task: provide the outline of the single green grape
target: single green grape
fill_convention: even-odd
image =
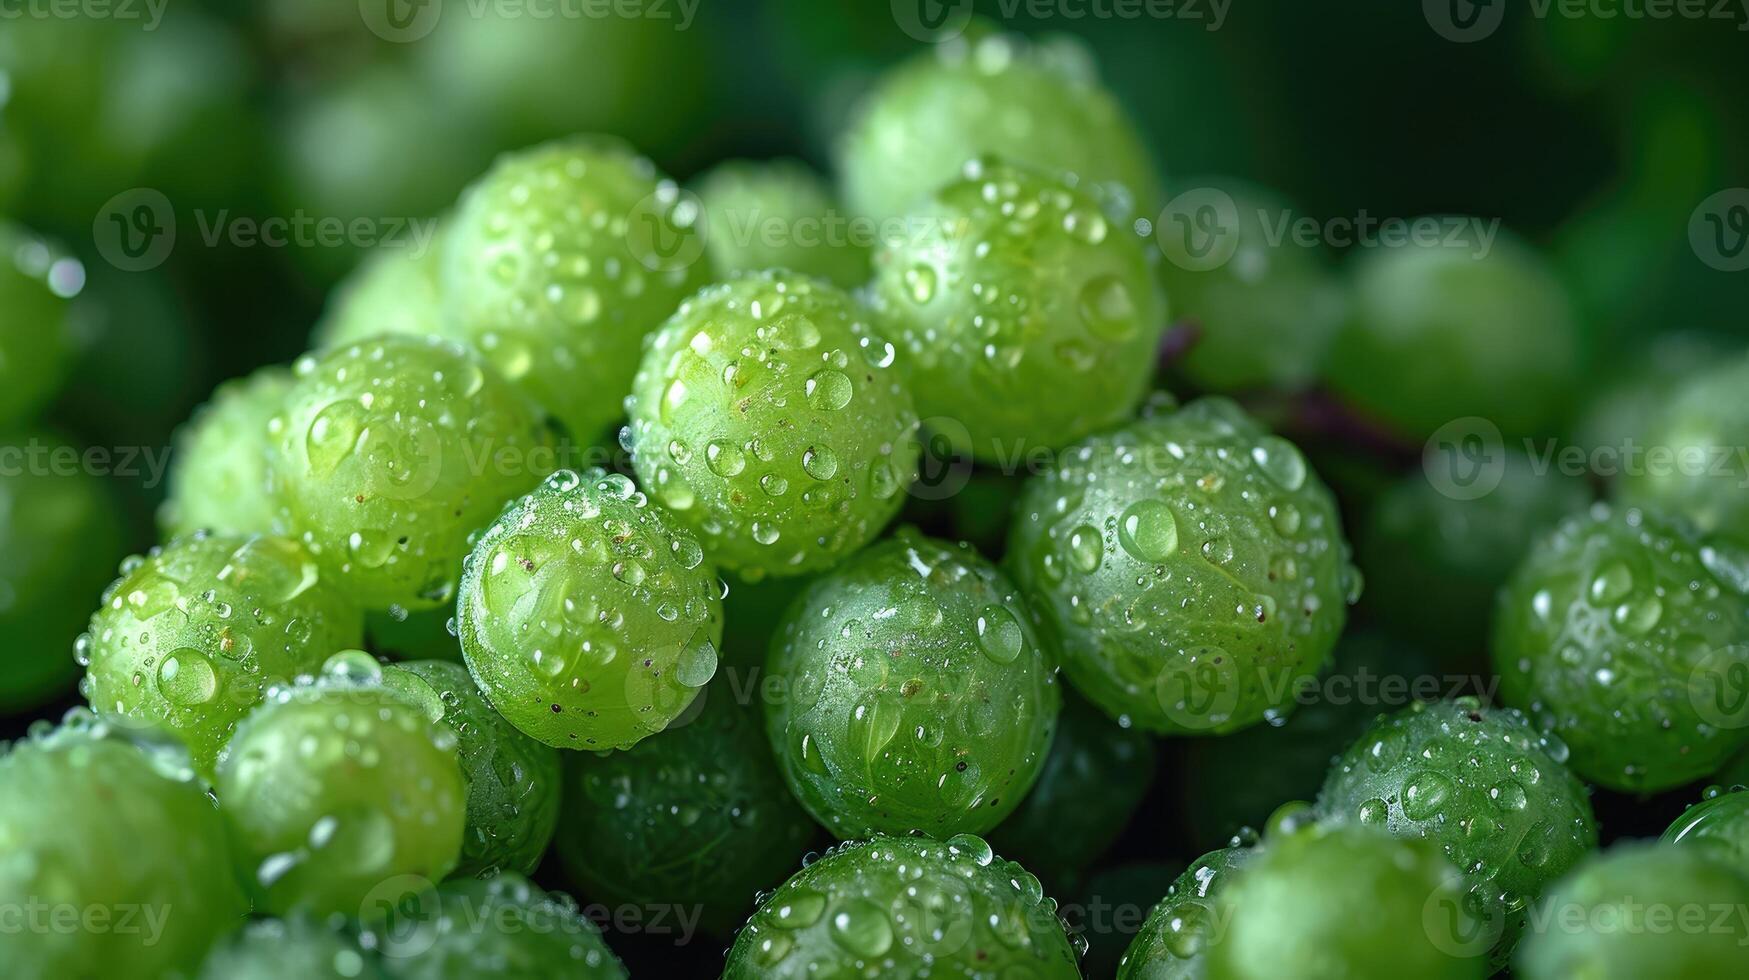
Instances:
[[[572,137],[505,155],[464,193],[444,236],[443,292],[448,332],[479,351],[585,443],[596,440],[621,413],[645,337],[708,279],[696,202],[683,198],[677,186],[625,143],[608,137]]]
[[[431,610],[403,611],[405,615],[379,611],[367,612],[365,616],[365,631],[372,651],[400,660],[443,660],[462,664],[463,656],[459,640],[448,628],[456,615],[454,607],[439,607]]]
[[[381,666],[363,652],[345,651],[329,659],[319,675],[269,689],[265,701],[240,722],[218,760],[215,790],[235,836],[238,864],[249,879],[257,910],[282,916],[292,911],[374,918],[425,883],[440,880],[456,867],[462,848],[468,785],[459,763],[455,730],[429,717],[430,712],[383,683]]]
[[[1705,791],[1701,802],[1692,806],[1672,823],[1662,836],[1664,841],[1700,849],[1749,877],[1749,787],[1735,785],[1730,787],[1712,786]]]
[[[518,731],[484,699],[463,664],[428,659],[384,666],[384,684],[423,710],[431,720],[444,723],[455,734],[457,754],[467,784],[466,825],[456,876],[475,876],[494,869],[531,873],[541,860],[557,826],[562,778],[558,751]]]
[[[1582,479],[1554,470],[1542,470],[1532,458],[1514,450],[1500,449],[1499,483],[1480,496],[1449,493],[1420,469],[1384,490],[1356,538],[1357,557],[1370,585],[1365,605],[1394,630],[1465,664],[1486,650],[1488,625],[1496,596],[1527,543],[1590,503],[1594,495]],[[1454,461],[1435,457],[1426,463],[1443,476]]]
[[[1514,975],[1529,980],[1650,980],[1707,980],[1741,975],[1749,940],[1749,925],[1741,912],[1749,902],[1749,876],[1699,849],[1664,843],[1637,842],[1621,844],[1588,861],[1552,887],[1534,919],[1545,924],[1524,939],[1515,960]]]
[[[992,462],[1012,461],[1037,448],[1057,448],[1132,415],[1154,372],[1155,350],[1166,323],[1166,307],[1144,244],[1118,217],[1105,213],[1097,196],[1065,180],[980,157],[908,213],[916,227],[888,237],[876,255],[871,296],[877,310],[896,332],[904,371],[932,431],[948,438],[958,452]]]
[[[655,499],[698,534],[714,561],[746,578],[802,574],[830,567],[871,540],[897,511],[915,471],[919,449],[912,398],[894,369],[895,349],[871,333],[865,313],[849,295],[821,281],[785,272],[746,274],[705,290],[688,300],[655,334],[639,369],[629,405],[629,443],[639,478]]]
[[[730,949],[724,980],[798,980],[823,976],[962,977],[1032,976],[1042,980],[1077,980],[1077,955],[1039,881],[1019,865],[996,857],[987,843],[972,835],[957,835],[942,843],[929,838],[876,836],[869,840],[839,844],[808,865],[763,900]]]
[[[705,209],[707,250],[718,273],[726,275],[780,268],[823,279],[846,289],[861,287],[868,279],[870,250],[877,236],[870,225],[849,220],[824,178],[794,159],[760,162],[733,160],[718,165],[696,182],[695,190]]]
[[[213,535],[199,531],[122,563],[121,577],[109,586],[75,652],[87,671],[80,689],[96,712],[131,724],[159,726],[174,732],[188,746],[197,769],[206,774],[241,718],[262,702],[267,687],[317,669],[330,654],[358,645],[362,634],[362,616],[303,546],[287,539],[268,536]]]
[[[1638,466],[1627,466],[1620,484],[1621,501],[1689,519],[1701,532],[1731,539],[1740,546],[1749,546],[1749,467],[1742,448],[1749,439],[1749,357],[1739,353],[1684,378],[1652,417],[1642,438],[1647,454]]]
[[[1739,360],[1743,345],[1713,334],[1696,331],[1658,333],[1636,347],[1625,350],[1592,391],[1574,427],[1573,443],[1588,450],[1604,448],[1625,452],[1630,444],[1647,449],[1654,421],[1690,382],[1718,364]],[[1618,478],[1625,475],[1618,472],[1598,474]]]
[[[1179,798],[1195,847],[1213,847],[1261,826],[1284,801],[1315,798],[1333,761],[1370,727],[1382,712],[1405,706],[1419,696],[1438,697],[1450,693],[1458,681],[1440,673],[1432,660],[1420,649],[1378,632],[1347,630],[1335,650],[1333,667],[1315,685],[1296,694],[1294,711],[1278,724],[1259,725],[1231,734],[1197,738],[1185,743],[1182,791]]]
[[[1224,177],[1182,178],[1174,181],[1185,206],[1204,197],[1222,219],[1237,222],[1211,231],[1194,225],[1195,215],[1170,211],[1157,235],[1166,260],[1160,267],[1175,319],[1196,324],[1196,340],[1176,367],[1201,388],[1224,391],[1266,388],[1294,390],[1308,386],[1321,372],[1330,346],[1347,313],[1348,297],[1321,246],[1301,241],[1275,222],[1290,219],[1296,211],[1284,198],[1267,189]],[[1229,201],[1233,213],[1220,215]]]
[[[1526,924],[1527,911],[1548,884],[1580,862],[1597,844],[1597,825],[1584,785],[1565,768],[1566,746],[1554,736],[1540,734],[1518,710],[1486,707],[1477,697],[1463,697],[1454,701],[1419,702],[1384,718],[1362,735],[1330,770],[1318,802],[1321,820],[1331,823],[1359,823],[1401,837],[1426,839],[1438,845],[1452,865],[1463,870],[1469,889],[1466,900],[1470,913],[1497,936],[1491,956],[1494,967],[1503,967]]]
[[[1357,408],[1406,437],[1422,439],[1451,422],[1479,416],[1508,435],[1543,435],[1557,421],[1582,367],[1582,339],[1569,296],[1541,256],[1516,238],[1503,234],[1486,248],[1477,241],[1425,243],[1372,249],[1352,267],[1353,309],[1329,353],[1327,375],[1334,389]]]
[[[1155,749],[1152,739],[1140,731],[1122,728],[1079,697],[1065,691],[1057,730],[1038,778],[1019,806],[990,835],[990,842],[1052,884],[1070,881],[1088,867],[1121,835],[1152,783],[1155,769]]]
[[[1034,44],[1012,34],[989,34],[968,43],[945,43],[890,70],[866,98],[837,150],[837,165],[845,199],[854,212],[883,221],[899,218],[953,177],[967,161],[989,153],[1045,171],[1075,173],[1084,187],[1108,184],[1132,201],[1134,213],[1153,216],[1163,201],[1156,168],[1131,119],[1100,80],[1086,47],[1066,39]]]
[[[78,460],[76,448],[49,433],[23,432],[0,439],[0,461],[8,451],[40,452],[45,465],[0,465],[0,652],[0,715],[28,710],[72,689],[80,668],[68,651],[72,640],[85,628],[91,609],[124,552],[123,521],[117,500],[102,480],[78,466],[58,469],[55,459]]]
[[[1477,947],[1475,937],[1486,932],[1464,903],[1465,882],[1428,841],[1394,838],[1365,827],[1308,825],[1267,842],[1219,897],[1216,921],[1226,925],[1207,949],[1204,975],[1210,980],[1269,980],[1290,976],[1302,980],[1392,980],[1411,976],[1423,980],[1479,980],[1486,975],[1486,941]]]
[[[433,338],[385,337],[300,358],[282,409],[269,423],[269,480],[282,523],[296,533],[354,600],[366,608],[428,608],[452,601],[469,533],[489,523],[505,502],[540,480],[557,462],[543,418],[498,373],[463,350]]]
[[[1598,504],[1536,541],[1502,590],[1496,615],[1492,651],[1504,701],[1525,710],[1542,728],[1557,733],[1571,748],[1570,767],[1584,779],[1621,791],[1656,792],[1709,776],[1749,742],[1749,570],[1742,559],[1694,539],[1686,529],[1648,512]]]
[[[625,749],[662,730],[683,712],[717,670],[722,627],[721,583],[695,539],[672,524],[626,476],[594,470],[581,474],[563,469],[529,494],[513,502],[475,542],[465,564],[457,620],[465,661],[488,701],[520,730],[549,745],[577,749]]]
[[[1221,935],[1224,925],[1222,899],[1236,876],[1255,859],[1256,851],[1248,847],[1229,847],[1205,854],[1182,873],[1152,910],[1119,965],[1117,980],[1202,980],[1207,975],[1208,949]]]
[[[9,426],[28,420],[58,389],[69,370],[75,348],[68,320],[68,298],[78,293],[84,282],[84,270],[76,259],[60,256],[47,245],[18,227],[0,223],[0,312],[0,379],[0,425]]]
[[[1151,731],[1174,733],[1227,733],[1288,711],[1296,690],[1326,666],[1360,582],[1351,565],[1334,499],[1295,445],[1267,431],[1226,398],[1207,398],[1085,440],[1061,454],[1053,467],[1030,478],[1010,534],[1008,564],[1020,588],[1062,647],[1063,669],[1071,684],[1111,716]]]
[[[290,371],[270,365],[244,378],[221,384],[206,403],[177,432],[170,468],[168,497],[157,518],[166,540],[204,529],[219,534],[273,533],[278,509],[268,490],[267,459],[270,421],[282,410],[293,383]]]
[[[338,922],[321,921],[304,915],[288,919],[257,919],[214,946],[197,976],[202,980],[379,980],[382,976],[374,954],[362,948],[345,919]]]
[[[626,980],[628,975],[595,926],[568,895],[546,892],[517,873],[508,872],[484,879],[457,879],[409,897],[371,934],[381,952],[382,969],[389,980],[546,980],[563,976],[572,980]]]
[[[75,709],[58,729],[39,721],[29,736],[0,750],[0,838],[6,854],[0,860],[0,908],[7,908],[5,973],[16,978],[155,977],[196,967],[215,938],[241,925],[249,907],[230,864],[225,824],[193,770],[174,752],[144,750],[81,709]]]
[[[989,831],[1018,807],[1044,767],[1061,701],[1050,658],[1009,578],[969,548],[928,539],[907,528],[896,537],[874,545],[816,582],[791,607],[767,657],[767,674],[782,695],[767,702],[767,736],[790,788],[813,816],[841,839],[921,831],[937,837]]]
[[[676,721],[669,731],[621,753],[575,752],[566,756],[564,813],[555,847],[568,873],[586,896],[610,906],[675,907],[698,911],[703,928],[717,935],[731,935],[751,910],[752,896],[781,882],[817,834],[816,826],[790,794],[766,744],[757,705],[737,704],[734,688],[720,680],[701,693],[702,708]]]
[[[322,318],[313,331],[311,347],[318,350],[359,343],[384,335],[434,335],[441,331],[444,314],[441,295],[443,238],[439,235],[429,242],[378,246],[330,295]]]

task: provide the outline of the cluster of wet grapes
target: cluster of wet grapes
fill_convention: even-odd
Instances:
[[[0,960],[8,977],[618,977],[626,973],[578,902],[530,882],[548,857],[588,900],[695,909],[734,978],[1072,978],[1114,968],[1121,979],[1480,978],[1508,965],[1530,980],[1739,976],[1749,964],[1748,918],[1700,931],[1635,927],[1633,908],[1749,907],[1749,748],[1749,503],[1736,472],[1624,477],[1608,502],[1507,448],[1485,493],[1443,492],[1431,469],[1378,492],[1352,552],[1337,491],[1366,482],[1279,434],[1293,418],[1228,393],[1322,382],[1366,426],[1415,445],[1449,423],[1485,421],[1496,436],[1545,431],[1581,380],[1582,340],[1561,288],[1529,245],[1504,240],[1486,256],[1416,244],[1365,257],[1347,279],[1247,224],[1227,266],[1199,270],[1151,225],[1167,198],[1132,126],[1081,57],[985,35],[909,61],[881,80],[843,137],[836,186],[797,164],[727,163],[685,190],[619,139],[577,136],[507,154],[463,192],[429,252],[372,255],[335,294],[305,357],[222,386],[179,434],[159,546],[127,561],[103,594],[65,542],[90,550],[121,533],[94,479],[0,477],[0,706],[37,707],[77,668],[87,704],[0,753]],[[1184,756],[1186,822],[1218,846],[1145,896],[1148,915],[1120,963],[1099,968],[1048,888],[1075,883],[1134,819],[1161,755]],[[64,269],[45,246],[12,229],[0,236],[0,419],[25,420],[64,370]],[[1735,354],[1673,382],[1652,376],[1600,397],[1596,439],[1629,430],[1666,446],[1729,446],[1749,437],[1749,366]],[[1439,693],[1386,707],[1309,696],[1333,680],[1415,676],[1488,649],[1499,691]],[[1661,840],[1600,847],[1593,791],[1654,792],[1718,782]],[[839,208],[904,229],[877,242],[749,240],[743,218],[822,219]],[[6,929],[8,909],[159,909],[153,929]],[[1368,588],[1386,620],[1428,633],[1423,649],[1345,629]],[[1168,325],[1195,320],[1203,339],[1180,358],[1160,378]],[[1266,201],[1269,192],[1227,183],[1229,200]]]

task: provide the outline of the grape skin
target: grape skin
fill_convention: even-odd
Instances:
[[[1669,452],[1678,465],[1652,466],[1650,460],[1625,472],[1620,485],[1620,501],[1684,517],[1704,533],[1725,536],[1740,546],[1749,546],[1749,504],[1745,503],[1746,472],[1741,448],[1749,434],[1749,357],[1737,354],[1684,377],[1679,388],[1668,393],[1648,422],[1648,432],[1637,434],[1646,447]]]
[[[936,836],[989,831],[1018,806],[1044,766],[1061,703],[1049,657],[1007,577],[965,546],[950,546],[907,530],[872,547],[810,586],[788,611],[767,659],[767,672],[785,694],[768,703],[766,733],[790,787],[810,813],[842,839],[919,830]]]
[[[868,841],[839,844],[798,872],[763,901],[731,947],[723,980],[799,980],[826,975],[913,977],[995,977],[1006,971],[1043,980],[1078,980],[1077,955],[1037,879],[1015,863],[995,857],[988,844],[973,835],[958,835],[940,843],[929,838],[876,836]]]
[[[876,309],[897,331],[904,372],[932,431],[949,439],[958,452],[999,464],[1040,446],[1057,448],[1131,415],[1153,375],[1155,349],[1166,324],[1166,305],[1143,244],[1092,195],[1068,182],[991,159],[979,159],[910,213],[918,228],[889,238],[877,254],[871,296]]]
[[[278,510],[269,493],[265,452],[269,422],[282,408],[294,382],[290,370],[269,365],[242,379],[220,384],[211,397],[178,431],[168,476],[170,491],[158,522],[166,540],[202,529],[221,534],[272,533]]]
[[[357,645],[362,635],[362,616],[303,546],[287,539],[268,536],[210,535],[200,531],[122,563],[122,576],[109,586],[77,649],[88,670],[80,689],[96,712],[126,720],[126,724],[166,727],[184,740],[199,771],[210,772],[216,756],[241,718],[261,701],[268,686],[317,669],[331,653]]]
[[[332,291],[322,318],[312,332],[311,347],[317,350],[359,343],[384,334],[431,335],[440,333],[444,315],[441,298],[441,264],[443,240],[440,234],[424,246],[381,246],[368,254],[353,272]]]
[[[404,923],[392,917],[369,934],[382,952],[380,963],[388,980],[489,980],[506,977],[521,980],[564,977],[568,980],[626,980],[628,973],[606,944],[597,927],[579,912],[576,902],[566,895],[547,893],[518,874],[506,872],[487,879],[457,879],[409,899]]]
[[[269,424],[268,472],[280,522],[308,545],[336,581],[366,609],[428,608],[454,601],[456,581],[470,532],[489,522],[507,500],[538,482],[556,462],[550,435],[540,414],[495,371],[464,350],[437,339],[389,336],[300,358],[284,406]]]
[[[241,930],[214,945],[197,977],[201,980],[378,980],[381,976],[374,957],[361,947],[349,928],[300,916],[289,919],[254,920]]]
[[[627,437],[639,479],[653,497],[698,535],[714,561],[750,580],[769,575],[798,575],[830,567],[874,538],[901,506],[920,451],[912,399],[894,367],[894,348],[872,334],[866,314],[848,295],[826,283],[785,272],[746,274],[708,288],[686,302],[651,339],[634,386]]]
[[[797,160],[758,161],[731,160],[716,166],[697,181],[694,188],[706,211],[707,247],[715,268],[722,276],[780,268],[827,280],[844,289],[857,288],[867,282],[873,233],[863,225],[849,223],[826,180]]]
[[[1326,665],[1359,587],[1333,498],[1295,446],[1269,433],[1229,400],[1208,398],[1082,441],[1028,481],[1010,535],[1007,565],[1034,610],[1061,648],[1064,673],[1075,688],[1113,717],[1155,732],[1223,734],[1289,711],[1297,688]]]
[[[381,671],[366,654],[345,651],[330,659],[321,676],[275,687],[240,724],[218,760],[215,788],[237,843],[239,866],[249,879],[257,910],[282,915],[295,911],[374,918],[425,881],[439,881],[455,868],[461,852],[467,785],[458,761],[456,734],[382,683]]]
[[[570,749],[626,749],[668,726],[716,673],[722,630],[722,586],[693,536],[679,529],[625,476],[594,470],[581,474],[564,470],[512,505],[476,540],[465,564],[457,618],[465,661],[488,701],[521,731],[547,744]]]
[[[1229,847],[1203,855],[1172,883],[1166,894],[1149,912],[1146,920],[1122,958],[1117,975],[1118,980],[1201,980],[1206,975],[1207,949],[1219,936],[1218,904],[1235,877],[1256,857],[1254,848]]]

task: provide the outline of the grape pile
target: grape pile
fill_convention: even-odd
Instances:
[[[305,354],[223,383],[177,432],[153,547],[120,562],[127,516],[79,456],[38,419],[74,367],[82,268],[19,228],[0,223],[0,427],[0,627],[0,710],[40,712],[74,690],[84,702],[0,749],[0,973],[25,980],[624,978],[655,948],[670,976],[696,975],[688,942],[714,943],[723,979],[1477,980],[1506,969],[1527,980],[1697,980],[1749,972],[1749,644],[1749,502],[1738,444],[1749,437],[1749,354],[1699,339],[1587,389],[1594,336],[1554,266],[1528,241],[1506,235],[1483,249],[1417,240],[1342,258],[1274,235],[1280,194],[1224,175],[1164,183],[1134,124],[1077,45],[991,34],[980,25],[875,78],[838,135],[833,175],[796,161],[727,161],[681,186],[620,136],[575,134],[504,153],[454,199],[424,250],[377,249],[333,289]],[[526,143],[601,93],[544,91],[534,118],[497,113],[493,95],[525,66],[496,63],[452,17],[433,39],[449,94]],[[1589,449],[1634,439],[1725,466],[1567,473],[1532,438],[1563,434]],[[632,65],[638,53],[530,35],[528,74],[577,57]],[[394,137],[440,128],[431,107],[384,76],[409,109]],[[348,160],[302,161],[309,183],[349,195]],[[326,14],[278,5],[285,30],[318,48]],[[342,129],[352,92],[338,91],[293,125]],[[1219,262],[1190,234],[1225,214]],[[420,182],[462,165],[432,143]],[[1687,929],[1692,908],[1738,910]]]

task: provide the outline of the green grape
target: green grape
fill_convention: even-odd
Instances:
[[[465,192],[445,232],[442,274],[448,332],[480,352],[585,443],[593,440],[621,415],[645,337],[708,279],[708,265],[696,261],[704,245],[696,227],[696,202],[683,199],[677,186],[626,144],[607,137],[574,137],[506,155]]]
[[[1589,450],[1601,449],[1625,450],[1629,443],[1646,448],[1654,422],[1688,383],[1716,364],[1737,360],[1743,347],[1707,333],[1685,331],[1657,334],[1637,349],[1629,350],[1590,395],[1575,426],[1573,443]],[[1623,474],[1609,473],[1599,475],[1618,477]]]
[[[323,349],[364,342],[381,335],[433,335],[441,330],[443,311],[440,297],[442,238],[421,245],[401,244],[380,246],[366,256],[357,268],[332,291],[322,317],[312,333],[312,348]]]
[[[745,578],[801,574],[830,567],[874,538],[901,505],[919,453],[912,400],[893,368],[894,348],[870,334],[864,313],[848,295],[823,282],[783,272],[739,276],[695,295],[654,335],[636,379],[630,403],[629,444],[640,480],[678,520],[697,532],[714,560]]]
[[[80,689],[96,712],[134,724],[160,726],[177,734],[188,747],[197,768],[206,774],[241,718],[262,701],[267,686],[316,669],[331,653],[357,645],[362,635],[361,615],[303,547],[292,541],[270,536],[210,535],[200,531],[123,562],[121,577],[110,585],[77,646],[77,655],[87,672]]]
[[[696,541],[671,523],[626,476],[594,470],[581,474],[566,470],[553,475],[533,492],[513,502],[475,542],[465,564],[458,614],[459,635],[466,663],[489,702],[521,731],[547,744],[567,748],[625,749],[662,730],[683,712],[717,670],[722,627],[721,584]]]
[[[1070,880],[1092,864],[1117,839],[1146,794],[1155,774],[1155,749],[1151,738],[1140,732],[1121,728],[1079,697],[1066,693],[1055,737],[1036,782],[1017,809],[990,834],[991,843],[1053,884]]]
[[[1542,435],[1557,418],[1576,383],[1582,360],[1582,341],[1570,300],[1542,257],[1517,239],[1503,235],[1487,249],[1475,242],[1376,248],[1357,261],[1352,271],[1354,306],[1328,357],[1328,380],[1352,405],[1409,438],[1424,438],[1446,424],[1469,417],[1480,417],[1509,435]]]
[[[469,533],[488,523],[506,501],[538,481],[556,461],[543,419],[495,371],[462,350],[432,338],[387,337],[300,358],[283,409],[270,423],[268,475],[282,522],[298,534],[341,586],[365,608],[428,608],[452,601]]]
[[[1167,261],[1160,267],[1175,319],[1193,321],[1198,328],[1197,340],[1176,366],[1201,388],[1225,391],[1259,388],[1294,389],[1306,387],[1321,372],[1327,351],[1348,310],[1346,294],[1321,248],[1304,244],[1276,227],[1275,222],[1292,219],[1294,207],[1271,191],[1225,177],[1176,180],[1186,203],[1205,197],[1220,210],[1230,201],[1237,224],[1219,229],[1211,240],[1201,228],[1176,226],[1169,218],[1157,233]]]
[[[1268,842],[1219,897],[1216,919],[1226,928],[1207,949],[1203,975],[1212,980],[1272,980],[1290,976],[1300,980],[1461,980],[1479,980],[1486,975],[1485,944],[1476,949],[1472,938],[1484,930],[1463,902],[1464,880],[1427,841],[1394,838],[1357,826],[1327,827],[1312,824]]]
[[[818,580],[792,606],[771,648],[766,671],[783,696],[770,699],[766,732],[790,788],[813,816],[842,839],[919,830],[937,837],[989,831],[1018,807],[1044,767],[1061,701],[1050,659],[1009,579],[970,549],[928,539],[907,528]]]
[[[430,711],[383,684],[382,668],[365,653],[347,650],[329,659],[319,675],[269,689],[264,702],[239,723],[218,761],[215,788],[235,838],[239,864],[249,877],[257,911],[280,915],[294,911],[374,918],[425,882],[439,880],[456,867],[462,846],[468,783],[458,763],[457,736],[449,726],[430,720]]]
[[[1267,431],[1226,398],[1208,398],[1083,441],[1061,455],[1054,467],[1030,479],[1011,532],[1008,564],[1023,592],[1062,645],[1063,671],[1079,691],[1120,722],[1169,733],[1228,732],[1286,713],[1296,689],[1325,667],[1359,587],[1332,496],[1295,446]]]
[[[78,708],[56,729],[39,722],[29,737],[0,750],[0,908],[8,909],[4,961],[6,975],[24,980],[84,977],[155,977],[196,966],[214,939],[241,924],[248,907],[230,865],[224,821],[193,772],[174,752],[144,750]]]
[[[1131,415],[1153,376],[1155,347],[1166,324],[1165,303],[1141,240],[1101,210],[1099,199],[1068,182],[981,157],[911,212],[908,221],[920,226],[889,237],[876,256],[871,294],[877,309],[897,332],[905,370],[922,414],[944,419],[931,430],[948,438],[958,452],[993,462],[1006,462],[1040,446],[1057,448]]]
[[[562,977],[572,980],[625,980],[628,975],[597,929],[569,896],[544,891],[518,874],[508,872],[486,879],[458,879],[410,897],[372,935],[382,954],[382,968],[389,980],[545,980]]]
[[[80,671],[68,650],[72,641],[84,628],[91,610],[124,550],[122,519],[116,499],[102,480],[81,468],[56,469],[55,456],[76,453],[77,449],[54,436],[31,432],[0,439],[0,485],[0,652],[0,715],[30,709],[71,689]],[[42,467],[6,462],[10,450],[28,453],[41,450]]]
[[[8,426],[26,420],[51,397],[67,375],[73,353],[73,341],[68,322],[67,299],[81,290],[85,271],[75,259],[59,256],[45,244],[18,227],[0,223],[0,312],[0,379],[0,425]],[[4,73],[5,63],[0,60],[0,73]]]
[[[270,421],[282,409],[293,382],[289,370],[271,365],[244,378],[221,384],[202,408],[178,430],[169,472],[169,494],[158,516],[165,538],[174,538],[202,529],[222,534],[272,533],[278,509],[268,492],[266,455]]]
[[[1540,470],[1535,460],[1517,451],[1502,449],[1498,484],[1478,497],[1470,494],[1487,486],[1477,483],[1471,491],[1453,495],[1420,469],[1389,486],[1375,503],[1356,540],[1357,556],[1370,584],[1366,605],[1393,629],[1470,666],[1468,661],[1486,650],[1487,631],[1495,597],[1527,543],[1591,502],[1593,495],[1583,480],[1554,470]],[[1454,465],[1454,461],[1433,457],[1426,465],[1443,468]]]
[[[1701,803],[1692,806],[1672,823],[1662,836],[1664,841],[1698,849],[1734,867],[1749,877],[1749,788],[1737,785],[1730,788],[1716,786],[1706,789]]]
[[[782,268],[826,280],[846,289],[859,287],[868,280],[869,251],[876,237],[871,228],[847,220],[826,180],[803,164],[792,160],[757,162],[736,160],[720,164],[698,180],[694,188],[705,209],[707,250],[716,269],[723,275]]]
[[[707,932],[730,935],[751,909],[751,896],[782,881],[817,833],[814,823],[790,795],[766,745],[757,708],[737,703],[731,686],[720,681],[700,695],[703,705],[695,717],[678,719],[667,733],[623,752],[567,754],[563,830],[556,840],[557,851],[573,881],[592,899],[612,906],[671,907],[697,911]]]
[[[404,612],[405,616],[390,612],[367,612],[365,616],[365,631],[373,651],[402,660],[441,660],[463,663],[463,656],[458,638],[450,630],[449,625],[456,615],[453,607],[440,607],[435,609]]]
[[[1154,163],[1127,114],[1100,81],[1086,48],[1065,39],[1034,45],[1014,35],[990,34],[970,43],[942,44],[888,72],[867,97],[838,149],[837,162],[845,198],[854,212],[885,221],[910,213],[912,207],[953,177],[968,160],[990,153],[1043,171],[1076,173],[1084,186],[1116,185],[1144,216],[1157,212],[1163,200]]]
[[[1332,763],[1375,721],[1380,712],[1404,705],[1418,695],[1441,696],[1449,692],[1453,679],[1439,675],[1433,662],[1419,649],[1376,632],[1357,632],[1350,629],[1335,650],[1333,669],[1312,688],[1296,696],[1296,708],[1280,725],[1258,725],[1232,734],[1194,739],[1186,745],[1181,804],[1196,846],[1217,846],[1249,828],[1258,828],[1283,801],[1315,797]]]
[[[1564,874],[1597,846],[1596,822],[1584,785],[1563,766],[1568,750],[1555,736],[1539,734],[1522,714],[1512,708],[1490,709],[1471,696],[1452,701],[1416,703],[1379,721],[1331,768],[1318,801],[1322,820],[1333,823],[1359,823],[1400,837],[1424,838],[1438,845],[1454,866],[1463,869],[1469,889],[1468,910],[1498,937],[1493,946],[1493,966],[1503,967],[1526,923],[1526,912],[1548,883]]]
[[[301,917],[257,920],[214,946],[197,976],[202,980],[377,980],[382,976],[374,956],[363,949],[347,925]]]
[[[1694,540],[1684,528],[1642,511],[1597,504],[1536,542],[1502,590],[1496,615],[1492,651],[1504,701],[1526,710],[1541,728],[1555,732],[1571,747],[1571,768],[1587,780],[1620,791],[1655,792],[1706,777],[1749,743],[1749,707],[1742,696],[1749,688],[1749,574],[1741,560]]]
[[[1236,876],[1255,859],[1256,851],[1245,847],[1229,847],[1205,854],[1186,870],[1148,914],[1147,919],[1118,966],[1117,980],[1202,980],[1207,975],[1208,949],[1222,934],[1222,899]]]
[[[1593,858],[1552,887],[1539,910],[1539,918],[1548,924],[1525,939],[1515,960],[1514,975],[1529,980],[1708,980],[1742,975],[1749,930],[1741,911],[1749,901],[1749,877],[1695,848],[1641,842],[1620,845]]]
[[[723,980],[787,980],[827,976],[995,978],[1003,975],[1051,980],[1077,980],[1076,953],[1038,880],[1017,864],[996,857],[987,843],[972,835],[958,835],[943,842],[921,837],[880,836],[865,841],[839,844],[808,864],[762,902],[731,947]]]
[[[1749,469],[1743,448],[1749,438],[1749,357],[1737,354],[1682,379],[1653,416],[1643,438],[1648,454],[1638,466],[1628,467],[1620,484],[1620,497],[1624,502],[1687,518],[1703,532],[1727,538],[1749,547]]]
[[[486,702],[464,666],[451,661],[405,661],[383,668],[384,684],[425,711],[430,720],[444,722],[455,734],[458,759],[467,783],[466,828],[455,876],[471,876],[497,869],[529,873],[538,865],[557,826],[562,778],[558,751],[521,733]]]

